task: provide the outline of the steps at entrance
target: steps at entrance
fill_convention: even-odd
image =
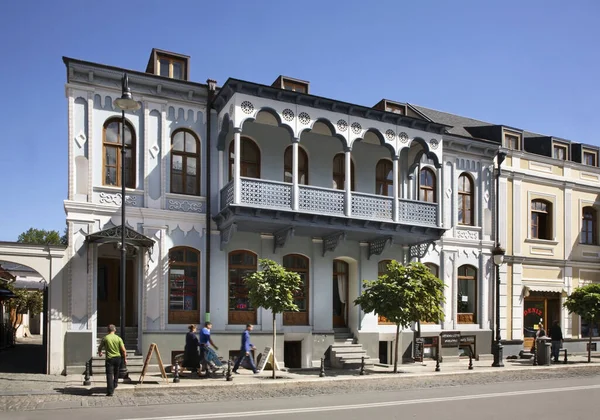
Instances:
[[[125,337],[124,344],[127,351],[131,353],[139,354],[138,349],[138,327],[125,327]],[[103,327],[97,329],[97,339],[96,346],[100,346],[99,345],[103,337],[107,335],[107,330]],[[117,328],[117,334],[120,335],[119,332],[119,328]]]
[[[371,359],[363,348],[361,344],[356,343],[354,336],[349,329],[335,329],[334,343],[331,347],[330,358],[331,366],[335,368],[348,369],[355,369],[360,368],[363,356],[365,361],[365,367],[373,367],[378,360]]]

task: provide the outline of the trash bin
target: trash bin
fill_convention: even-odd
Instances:
[[[537,361],[538,365],[551,365],[551,337],[539,337],[536,341],[536,351]]]

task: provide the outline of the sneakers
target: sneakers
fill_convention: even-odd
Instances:
[[[235,374],[239,374],[240,373],[235,370],[233,370],[231,371]]]

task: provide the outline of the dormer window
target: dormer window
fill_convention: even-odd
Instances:
[[[511,150],[519,150],[519,137],[515,135],[509,134],[505,134],[505,147]]]
[[[556,144],[556,142],[553,146],[553,157],[554,159],[563,160],[567,160],[568,158],[568,148],[566,145],[562,144]]]
[[[161,76],[181,80],[185,80],[185,62],[180,59],[163,56],[159,56],[157,65],[158,69],[158,74]]]
[[[583,164],[587,166],[597,166],[596,162],[597,160],[597,152],[585,151],[583,153]]]
[[[307,94],[309,89],[309,82],[291,78],[283,76],[279,76],[272,85],[274,87],[295,92]]]
[[[386,104],[385,111],[403,115],[405,115],[405,111],[404,106],[387,102]]]

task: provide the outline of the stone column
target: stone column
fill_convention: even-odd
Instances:
[[[351,160],[351,148],[347,147],[345,150],[345,213],[349,218],[352,214],[352,197],[351,192],[352,188],[351,180],[352,182],[352,174],[351,167],[352,169]]]
[[[234,203],[238,206],[241,202],[241,139],[241,129],[236,129],[234,133],[234,197]]]
[[[392,157],[393,167],[393,195],[394,199],[393,204],[393,222],[399,222],[399,199],[400,195],[399,174],[399,158],[396,154]]]
[[[292,185],[292,209],[297,212],[299,208],[299,188],[298,165],[298,158],[299,138],[292,138]]]

